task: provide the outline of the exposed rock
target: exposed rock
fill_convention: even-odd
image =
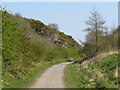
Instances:
[[[59,31],[49,27],[46,25],[45,25],[41,22],[37,20],[29,19],[26,18],[27,21],[30,22],[31,29],[32,27],[37,33],[43,37],[47,38],[53,42],[55,44],[63,46],[65,48],[73,47],[77,48],[81,48],[81,47],[72,37],[72,36],[67,35],[62,32]]]

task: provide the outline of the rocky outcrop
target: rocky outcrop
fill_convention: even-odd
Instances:
[[[26,19],[29,23],[30,21],[29,25],[30,23],[31,28],[33,28],[37,33],[43,37],[47,38],[53,42],[53,43],[61,46],[65,48],[75,47],[76,48],[80,48],[81,47],[72,37],[72,36],[67,35],[62,32],[61,32],[50,27],[37,20],[30,19]]]

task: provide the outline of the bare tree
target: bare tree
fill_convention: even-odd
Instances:
[[[22,17],[22,15],[21,14],[17,12],[18,13],[13,14],[18,17]]]
[[[59,24],[51,24],[51,22],[48,26],[56,30],[59,30],[58,25]]]
[[[89,32],[89,36],[90,34],[90,33],[95,36],[95,50],[97,54],[98,50],[98,39],[102,34],[103,36],[103,31],[108,29],[107,28],[107,27],[104,26],[105,22],[102,18],[102,17],[98,11],[95,10],[91,12],[91,16],[90,16],[88,21],[86,21],[86,24],[90,26],[86,29],[84,30]]]

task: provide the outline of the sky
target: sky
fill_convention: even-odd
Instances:
[[[120,2],[119,0],[118,7],[118,17],[119,15],[118,20],[118,24],[120,27]]]
[[[118,24],[118,3],[116,2],[2,2],[3,6],[9,11],[12,11],[12,13],[16,13],[18,12],[24,17],[31,18],[42,21],[44,23],[47,25],[50,23],[54,23],[58,24],[59,28],[59,30],[63,32],[68,35],[70,35],[79,43],[80,43],[79,40],[84,41],[85,41],[85,37],[87,34],[88,33],[83,30],[86,29],[88,27],[85,23],[88,19],[88,18],[91,14],[89,13],[95,9],[99,11],[103,18],[106,22],[106,26],[110,27],[115,25],[116,27]]]

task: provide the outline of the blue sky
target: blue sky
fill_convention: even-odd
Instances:
[[[75,40],[79,42],[79,40],[85,41],[85,38],[86,32],[82,31],[88,26],[85,23],[85,21],[87,21],[91,11],[95,9],[94,8],[98,10],[106,21],[106,26],[111,27],[113,25],[118,25],[118,3],[116,2],[4,2],[3,5],[6,6],[6,9],[12,11],[14,13],[18,12],[24,17],[36,19],[41,21],[47,25],[50,23],[55,23],[59,25],[59,29],[66,34],[71,35]]]

